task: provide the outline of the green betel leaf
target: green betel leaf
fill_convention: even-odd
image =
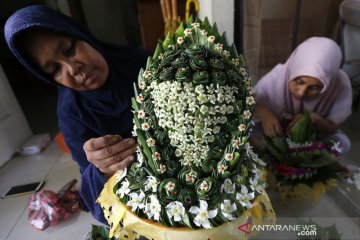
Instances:
[[[185,29],[183,23],[180,23],[180,24],[175,33],[175,37],[176,39],[180,37],[184,37],[185,35],[184,31]]]
[[[211,28],[210,22],[209,21],[207,17],[205,17],[204,21],[202,23],[202,28],[207,31],[209,32]]]
[[[187,28],[191,28],[193,26],[191,25],[194,21],[193,20],[193,16],[191,15],[186,22],[186,26]]]
[[[238,53],[235,45],[233,44],[232,44],[229,50],[231,55],[235,58],[238,58]]]
[[[223,32],[222,36],[221,37],[221,43],[222,43],[224,48],[227,49],[229,47],[229,43],[227,37],[226,32]]]
[[[159,59],[157,58],[161,55],[160,54],[164,52],[163,48],[162,47],[162,43],[158,43],[153,56],[153,59]]]
[[[218,30],[217,25],[215,22],[214,24],[211,28],[208,35],[211,36],[211,35],[215,36],[215,41],[217,42],[219,41],[221,37]]]
[[[150,70],[151,68],[152,62],[152,58],[150,56],[147,58],[146,69],[146,70]]]
[[[239,65],[241,67],[243,67],[245,63],[244,58],[242,54],[241,53],[238,57]]]
[[[291,140],[296,143],[301,143],[310,142],[314,140],[315,136],[315,129],[311,119],[309,111],[305,111],[303,115],[300,118],[295,124],[290,131]]]
[[[174,45],[175,43],[173,35],[171,32],[168,32],[167,36],[163,43],[163,49],[167,49],[170,45]]]

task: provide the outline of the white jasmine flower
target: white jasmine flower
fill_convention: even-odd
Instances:
[[[227,161],[231,161],[233,158],[233,153],[226,153],[225,156],[225,160]]]
[[[210,230],[211,226],[209,221],[209,217],[211,219],[215,217],[216,217],[218,209],[208,211],[208,206],[207,202],[203,200],[199,200],[200,202],[200,207],[194,206],[192,206],[189,210],[189,212],[195,215],[194,222],[198,227],[203,227]]]
[[[226,107],[228,108],[226,110],[227,114],[232,114],[234,110],[234,107],[230,105]]]
[[[147,203],[145,207],[145,212],[149,218],[149,219],[153,218],[154,220],[159,221],[160,214],[161,208],[161,206],[156,196],[154,195],[150,195],[149,200],[150,198],[150,202]]]
[[[144,184],[145,186],[145,191],[148,191],[150,188],[152,192],[157,192],[157,187],[159,183],[157,179],[155,178],[157,177],[152,176],[148,176],[148,178],[145,182]]]
[[[240,132],[247,130],[246,129],[246,125],[244,124],[240,124],[238,128]]]
[[[159,171],[161,172],[159,173],[165,173],[167,169],[166,166],[167,165],[161,164],[160,164],[159,168],[160,167]]]
[[[243,144],[240,139],[239,137],[239,139],[235,139],[233,142],[232,146],[237,149],[239,149],[242,144],[243,146]]]
[[[255,196],[254,192],[249,193],[247,187],[244,185],[242,185],[241,190],[241,192],[236,194],[236,198],[240,203],[242,206],[247,208],[248,209],[252,208],[253,204],[252,206],[251,200],[253,200]]]
[[[194,183],[196,179],[196,174],[192,171],[191,171],[185,175],[185,179],[187,183],[188,182]]]
[[[182,203],[177,201],[175,201],[170,203],[165,207],[166,209],[167,214],[169,218],[169,219],[174,218],[174,221],[178,222],[182,220],[182,219],[185,215],[185,208],[184,208]]]
[[[223,48],[223,44],[219,43],[218,42],[215,46],[216,50],[222,50]]]
[[[191,26],[194,28],[199,28],[200,26],[200,24],[198,23],[191,23]]]
[[[192,34],[192,30],[190,28],[186,28],[184,31],[185,36],[188,36]]]
[[[138,84],[139,88],[143,90],[144,88],[145,90],[146,85],[144,81],[140,81]]]
[[[145,196],[145,195],[140,189],[140,193],[139,194],[135,192],[129,194],[129,195],[131,199],[132,200],[128,201],[126,205],[132,207],[132,211],[135,212],[139,207],[139,209],[143,209],[145,206],[143,202],[143,200]]]
[[[208,33],[209,32],[205,30],[201,30],[200,33],[204,36],[206,36]]]
[[[208,137],[208,142],[211,143],[215,141],[215,137],[212,135]]]
[[[234,193],[235,191],[235,183],[232,183],[231,179],[227,178],[221,186],[221,194],[224,190],[225,193],[230,194]]]
[[[177,43],[181,45],[184,41],[184,38],[182,37],[178,37],[177,42]]]
[[[208,39],[208,41],[212,43],[213,42],[215,41],[215,36],[211,35],[213,36],[209,36]]]
[[[142,125],[142,130],[147,131],[150,129],[150,125],[146,122],[144,123],[142,123],[141,127]]]
[[[250,111],[249,110],[245,110],[243,114],[244,114],[244,118],[246,119],[250,119],[250,118],[252,115]]]
[[[231,59],[233,60],[231,60],[234,65],[237,66],[239,65],[239,60],[234,58]]]
[[[161,159],[161,156],[159,152],[154,152],[152,155],[153,160],[156,160],[154,161],[159,160]]]
[[[205,115],[208,111],[208,107],[206,105],[202,105],[200,108],[200,112]]]
[[[150,77],[152,75],[150,71],[145,70],[143,74],[143,77],[146,79]]]
[[[160,53],[158,57],[158,58],[162,60],[164,58],[164,54],[162,53]]]
[[[249,96],[251,97],[247,97],[246,100],[246,104],[251,105],[255,104],[255,100],[253,96]]]
[[[141,119],[145,118],[145,114],[144,110],[139,110],[137,115],[139,119]]]
[[[209,189],[209,185],[207,181],[206,180],[202,180],[204,181],[200,184],[200,190],[205,191],[207,191]]]
[[[175,188],[175,183],[171,181],[170,181],[165,185],[165,189],[168,191],[173,191]]]
[[[144,99],[142,94],[139,94],[136,99],[138,101],[136,102],[142,103],[143,99]]]
[[[221,116],[220,118],[220,122],[221,124],[225,124],[227,122],[227,118],[225,116]]]
[[[116,179],[116,183],[120,182],[127,174],[127,168],[122,168],[124,169],[119,170],[115,173]]]
[[[146,141],[148,146],[151,147],[155,146],[155,142],[156,143],[154,139],[150,137],[150,139],[149,137]]]
[[[226,165],[222,164],[220,164],[218,168],[218,172],[222,174],[224,174],[225,171],[228,167]]]
[[[223,54],[225,57],[229,57],[230,56],[230,52],[228,50],[224,50],[223,53]]]
[[[130,184],[127,179],[124,179],[126,180],[121,183],[121,187],[116,191],[116,194],[119,195],[120,198],[123,198],[124,196],[129,194],[130,190],[129,185],[130,187]]]
[[[231,201],[227,199],[226,198],[222,204],[221,202],[221,211],[224,216],[230,221],[234,219],[233,215],[232,214],[233,212],[237,210],[236,204],[235,203],[231,204]]]
[[[224,104],[220,107],[220,111],[222,115],[226,115],[227,109],[226,105]]]
[[[336,151],[340,153],[342,153],[343,149],[344,148],[340,147],[340,142],[334,142],[332,148],[331,146],[331,150]]]
[[[216,134],[218,134],[219,133],[221,128],[219,127],[221,126],[215,126],[213,129],[213,133]]]
[[[252,190],[258,192],[258,193],[262,193],[266,186],[266,184],[264,183],[261,184],[260,182],[260,178],[257,174],[254,178],[249,179],[250,186]]]

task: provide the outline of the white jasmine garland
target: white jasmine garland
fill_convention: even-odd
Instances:
[[[222,202],[220,207],[221,209],[221,213],[230,221],[234,219],[232,213],[237,210],[236,204],[235,203],[231,204],[231,201],[227,199],[225,199],[223,203]]]
[[[210,229],[211,227],[209,220],[217,216],[218,209],[212,210],[208,210],[208,206],[207,202],[203,200],[199,200],[200,204],[200,206],[199,207],[195,206],[192,206],[189,210],[189,212],[195,215],[194,222],[198,227],[203,227],[207,229]]]
[[[174,218],[174,221],[178,222],[182,220],[182,219],[185,215],[185,208],[184,208],[182,203],[177,201],[175,201],[170,203],[165,207],[166,209],[167,214],[169,218],[169,219]]]
[[[159,183],[157,179],[155,178],[157,177],[152,176],[148,176],[148,177],[144,184],[145,186],[145,191],[147,191],[151,189],[151,192],[155,193],[156,191],[157,193],[157,188]]]
[[[220,188],[221,194],[224,190],[225,193],[230,194],[234,193],[235,191],[235,183],[232,183],[231,179],[227,178],[221,186],[221,190]]]

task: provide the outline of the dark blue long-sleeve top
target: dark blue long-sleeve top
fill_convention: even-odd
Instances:
[[[139,71],[145,64],[148,53],[143,50],[105,44],[98,41],[91,33],[68,17],[50,8],[39,5],[35,5],[18,10],[7,21],[5,27],[5,36],[8,46],[21,63],[36,76],[50,84],[58,86],[58,100],[57,109],[59,128],[63,132],[65,140],[71,151],[73,159],[78,163],[82,177],[80,190],[85,210],[89,210],[97,220],[106,224],[101,207],[95,202],[106,181],[102,173],[92,164],[87,159],[83,147],[84,142],[92,138],[100,137],[109,134],[118,134],[125,138],[131,136],[132,122],[131,101],[130,99],[133,95],[133,83],[136,79]],[[87,91],[77,91],[63,86],[57,83],[33,64],[18,45],[17,41],[21,36],[21,32],[30,31],[36,28],[40,28],[61,34],[69,35],[87,42],[100,52],[106,60],[109,67],[109,76],[104,85],[99,89]]]

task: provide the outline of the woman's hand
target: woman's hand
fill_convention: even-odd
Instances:
[[[256,108],[255,113],[261,120],[262,125],[263,129],[265,135],[269,137],[281,136],[284,134],[283,129],[281,125],[279,120],[273,112],[268,108],[267,107],[258,105]]]
[[[134,139],[130,138],[126,139],[122,139],[122,137],[118,135],[105,135],[107,136],[97,138],[93,138],[89,140],[84,143],[83,148],[86,154],[88,161],[95,165],[106,177],[112,176],[115,172],[124,168],[130,165],[134,159],[134,154],[137,148],[137,145]]]

